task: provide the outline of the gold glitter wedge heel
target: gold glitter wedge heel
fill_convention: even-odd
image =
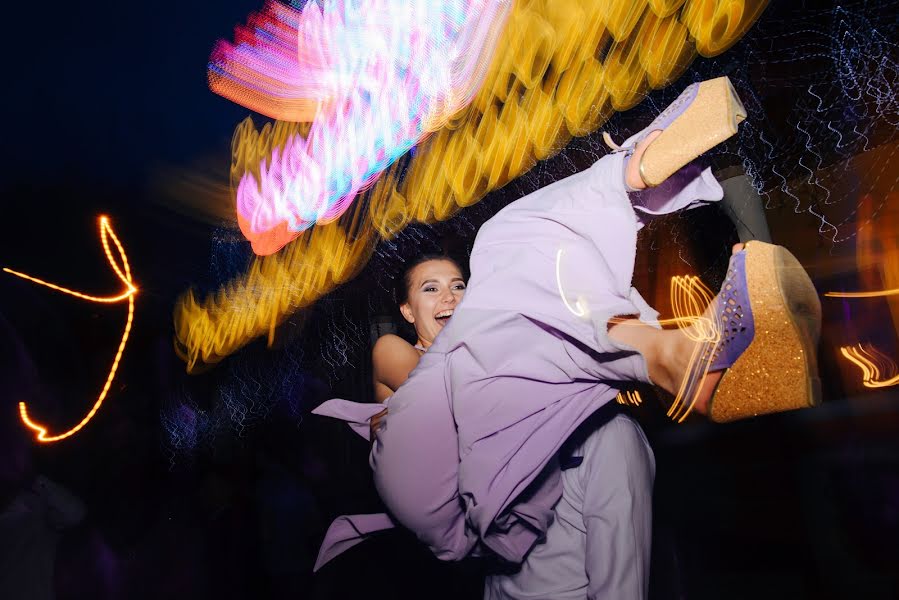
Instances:
[[[725,371],[709,403],[709,416],[715,422],[726,422],[753,416],[814,406],[820,402],[820,381],[818,375],[816,354],[821,322],[821,307],[817,293],[805,270],[792,254],[782,247],[751,240],[744,249],[745,287],[738,302],[727,301],[753,329],[752,338],[747,347]],[[738,289],[743,282],[737,277],[733,285]],[[749,306],[741,306],[747,299]],[[751,316],[743,316],[751,310]]]
[[[639,170],[642,179],[647,187],[657,186],[697,157],[735,134],[739,124],[748,116],[728,77],[720,77],[692,85],[644,131],[662,130],[661,134],[648,146],[641,159]]]

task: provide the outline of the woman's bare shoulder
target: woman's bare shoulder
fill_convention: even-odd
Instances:
[[[411,371],[417,365],[420,355],[412,345],[400,337],[392,334],[387,334],[377,340],[372,351],[372,362],[375,381],[385,384],[394,391],[405,381]]]
[[[415,351],[414,346],[400,336],[393,334],[385,334],[378,338],[375,343],[373,349],[373,354],[379,351],[383,352],[387,351],[391,352],[398,351]]]
[[[372,351],[372,361],[376,368],[380,365],[384,365],[399,361],[405,363],[412,358],[417,359],[419,355],[414,346],[399,336],[392,334],[386,334],[377,339]]]

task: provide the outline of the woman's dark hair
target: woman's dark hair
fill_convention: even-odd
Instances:
[[[410,261],[405,265],[401,274],[396,278],[394,288],[394,298],[398,306],[408,302],[409,289],[412,284],[411,278],[412,272],[416,267],[426,262],[434,260],[448,261],[454,264],[462,274],[463,278],[467,280],[467,271],[463,265],[456,259],[446,254],[441,254],[434,253],[421,255]]]

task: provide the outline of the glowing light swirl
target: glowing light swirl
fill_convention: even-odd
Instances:
[[[44,443],[55,442],[72,436],[84,427],[94,416],[107,396],[121,359],[133,324],[134,304],[134,297],[138,290],[133,283],[130,266],[123,246],[115,234],[106,216],[100,216],[99,223],[101,242],[108,262],[118,278],[125,286],[125,291],[115,296],[94,296],[59,286],[5,267],[3,271],[54,290],[88,301],[102,303],[115,303],[124,300],[128,300],[128,314],[123,334],[109,372],[99,396],[90,410],[80,422],[67,431],[54,435],[48,435],[48,427],[32,420],[29,416],[25,402],[19,402],[20,416],[24,424],[36,434],[36,440]],[[110,248],[109,239],[111,239],[121,260],[121,267],[117,262]]]
[[[717,318],[702,317],[713,302],[712,291],[696,276],[674,276],[671,281],[671,298],[672,310],[675,316],[672,321],[681,327],[680,331],[695,342],[687,368],[687,376],[683,380],[674,401],[666,414],[678,423],[683,422],[690,413],[702,388],[712,362],[707,360],[699,364],[706,349],[717,344],[721,338],[720,323]],[[712,314],[716,314],[717,310],[713,307]]]
[[[683,380],[667,415],[678,423],[683,422],[690,413],[701,390],[711,364],[708,360],[701,364],[702,358],[710,344],[714,346],[721,340],[720,322],[705,316],[714,300],[711,290],[696,276],[673,276],[670,283],[670,297],[674,317],[657,321],[662,326],[675,326],[691,340],[695,342],[687,368],[687,375]],[[586,302],[579,298],[572,308],[562,284],[561,269],[563,250],[558,249],[556,259],[556,282],[560,297],[567,310],[577,317],[586,317],[589,313]],[[643,402],[638,392],[628,392],[616,395],[616,401],[620,404],[638,405]],[[636,326],[639,322],[631,318],[614,317],[608,320],[609,325]],[[711,314],[716,314],[713,306]]]
[[[861,343],[856,346],[845,346],[840,348],[841,354],[848,360],[859,367],[862,371],[864,386],[870,388],[882,388],[889,387],[899,384],[899,369],[893,360],[871,345],[866,350]]]
[[[697,276],[673,276],[670,282],[670,296],[674,318],[658,320],[660,326],[675,326],[694,343],[686,371],[687,375],[682,381],[667,414],[672,420],[681,423],[689,416],[701,391],[711,365],[711,360],[702,360],[706,350],[718,344],[721,338],[720,322],[714,318],[708,318],[706,314],[715,314],[717,309],[713,306],[714,298],[711,291]],[[624,325],[635,324],[633,320],[617,317],[609,320],[609,324]],[[622,398],[620,394],[616,401],[622,404],[630,403],[635,404],[630,398]]]
[[[327,223],[344,213],[349,203],[387,167],[429,133],[442,127],[451,115],[470,102],[484,74],[510,4],[499,0],[451,0],[409,3],[402,0],[325,0],[321,7],[310,2],[301,13],[271,1],[251,20],[252,28],[238,28],[238,45],[219,44],[210,62],[210,83],[214,91],[278,119],[313,120],[308,136],[294,136],[260,165],[258,176],[246,173],[237,187],[238,223],[258,254],[270,254],[317,222]],[[288,43],[294,29],[298,43],[295,60]]]

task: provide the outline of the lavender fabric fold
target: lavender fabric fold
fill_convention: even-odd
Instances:
[[[375,513],[373,514],[343,515],[334,520],[326,533],[313,570],[317,571],[325,564],[335,557],[363,541],[375,533],[397,527],[395,522],[387,513]],[[330,399],[319,406],[311,412],[317,415],[330,417],[346,421],[350,428],[364,438],[370,441],[370,431],[369,422],[372,417],[385,409],[384,404],[360,403],[339,399]]]
[[[385,513],[376,513],[374,514],[366,514],[341,516],[334,520],[328,529],[313,570],[317,571],[333,558],[360,543],[375,533],[396,527],[395,521]]]
[[[330,417],[346,421],[352,430],[370,442],[370,428],[369,423],[371,418],[385,409],[387,405],[379,403],[361,403],[340,399],[332,399],[323,403],[313,410],[313,414]]]

